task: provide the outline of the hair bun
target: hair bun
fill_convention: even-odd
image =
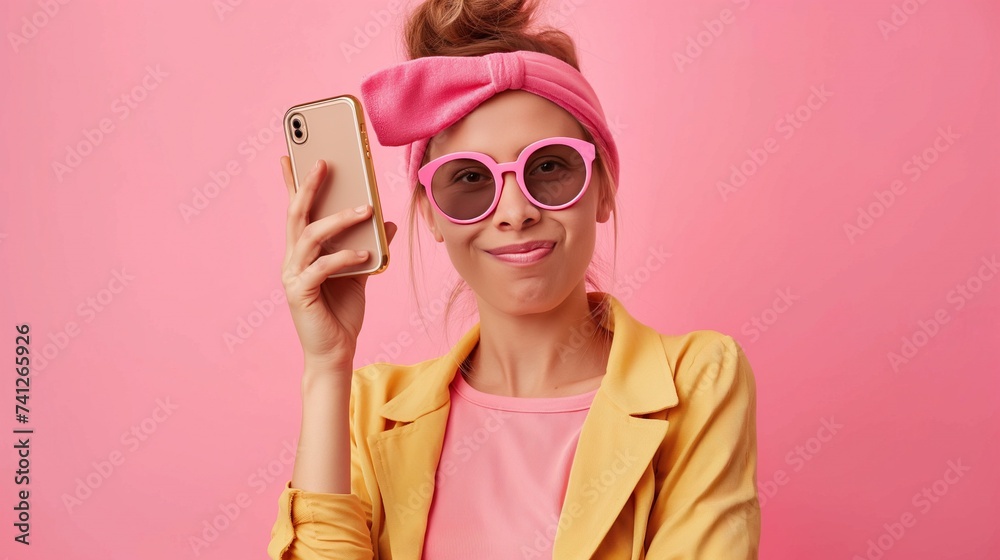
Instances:
[[[569,35],[555,28],[533,29],[533,20],[537,6],[534,0],[427,0],[416,8],[410,15],[405,25],[404,33],[409,59],[431,56],[479,56],[495,52],[509,52],[519,50],[528,50],[552,55],[579,69],[574,41]]]

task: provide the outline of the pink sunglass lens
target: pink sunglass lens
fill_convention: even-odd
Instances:
[[[574,148],[561,144],[553,144],[536,149],[528,158],[524,170],[525,185],[533,198],[539,203],[549,206],[562,206],[574,200],[584,187],[587,175],[587,167],[583,156]]]
[[[483,214],[491,205],[495,197],[496,185],[491,171],[486,165],[473,159],[455,159],[440,166],[433,175],[431,189],[436,204],[447,215],[458,220],[466,220],[475,218]]]

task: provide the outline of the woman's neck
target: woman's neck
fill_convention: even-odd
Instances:
[[[604,321],[603,314],[610,311],[590,301],[585,291],[579,291],[551,310],[541,313],[513,315],[480,303],[480,339],[461,368],[471,386],[483,392],[518,397],[547,397],[571,395],[590,391],[598,386],[606,370],[613,334],[601,326]]]

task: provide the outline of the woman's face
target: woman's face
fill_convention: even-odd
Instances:
[[[435,211],[424,197],[420,199],[420,209],[436,240],[444,242],[454,267],[480,299],[497,309],[515,315],[547,311],[564,301],[569,294],[584,282],[584,275],[594,252],[597,224],[609,220],[610,208],[599,203],[601,188],[599,174],[591,172],[591,181],[584,196],[568,209],[544,210],[533,205],[521,191],[513,173],[504,173],[502,193],[495,211],[477,223],[457,225]],[[514,161],[524,147],[538,140],[554,136],[561,136],[585,139],[582,128],[568,112],[545,98],[520,90],[509,90],[492,97],[449,128],[436,135],[428,144],[426,161],[452,152],[475,151],[487,154],[499,163]],[[554,243],[552,250],[542,259],[527,266],[510,264],[487,251],[500,247],[530,241],[549,241]]]

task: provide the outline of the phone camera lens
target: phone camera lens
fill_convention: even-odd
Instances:
[[[300,130],[295,130],[294,132],[294,136],[297,138],[301,138],[303,135],[302,131]]]
[[[301,124],[299,120],[298,119],[294,119],[292,122],[293,127],[296,129],[300,128]]]

